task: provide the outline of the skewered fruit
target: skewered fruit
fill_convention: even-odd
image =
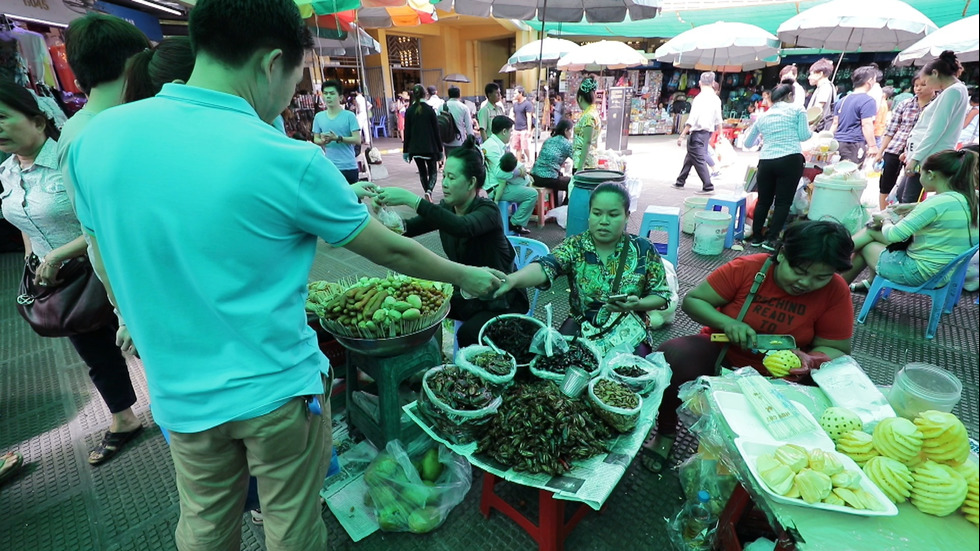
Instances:
[[[860,466],[862,466],[871,458],[879,455],[875,449],[873,443],[873,439],[871,435],[859,430],[853,430],[842,434],[837,443],[836,450],[846,455],[856,462]]]
[[[893,417],[882,420],[875,428],[873,434],[873,443],[875,448],[880,454],[897,460],[907,465],[916,465],[919,461],[919,454],[922,449],[923,435],[913,423],[907,419],[900,417]]]
[[[975,464],[965,464],[955,468],[965,479],[967,483],[967,494],[961,509],[967,519],[974,524],[978,525],[978,512],[980,512],[980,470]]]
[[[827,408],[820,417],[820,425],[833,441],[837,442],[841,435],[852,430],[862,430],[863,424],[859,416],[851,410],[837,406]]]
[[[790,350],[781,350],[779,351],[773,351],[768,353],[763,360],[763,364],[768,370],[773,377],[781,378],[787,376],[792,369],[799,369],[802,365],[801,360],[795,353]]]
[[[831,492],[833,488],[833,484],[830,477],[823,473],[808,468],[803,470],[795,476],[794,481],[799,490],[800,496],[804,501],[810,504],[816,503],[827,497]]]
[[[968,493],[967,484],[962,475],[950,466],[928,460],[912,470],[913,480],[911,495],[911,503],[922,512],[938,516],[946,516],[960,508]]]
[[[967,431],[962,422],[953,414],[931,410],[922,412],[915,418],[914,423],[923,435],[922,447],[921,451],[926,458],[937,462],[955,465],[963,464],[969,456],[969,447]]]
[[[809,462],[809,457],[806,449],[792,444],[785,444],[775,450],[775,458],[790,468],[795,473],[796,473],[807,467]]]
[[[880,456],[870,459],[864,466],[864,472],[883,492],[893,503],[903,503],[911,494],[913,479],[912,473],[907,466],[896,460],[887,457]]]

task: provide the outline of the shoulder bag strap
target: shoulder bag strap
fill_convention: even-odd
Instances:
[[[617,294],[621,286],[621,282],[632,239],[627,234],[626,241],[623,246],[616,274],[612,288],[612,294]],[[601,331],[589,337],[595,339],[603,336],[607,334],[619,324],[628,312],[620,312],[616,319],[604,326]]]
[[[742,321],[756,294],[762,283],[765,281],[767,272],[773,261],[773,256],[770,256],[765,262],[759,272],[755,274],[752,286],[735,321]],[[715,375],[719,376],[721,365],[725,357],[730,346],[730,343],[726,343],[723,347],[715,363]]]

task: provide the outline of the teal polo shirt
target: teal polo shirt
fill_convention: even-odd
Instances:
[[[231,420],[243,420],[265,414],[292,397],[323,392],[321,376],[329,367],[307,322],[304,303],[318,236],[335,247],[347,244],[368,224],[369,216],[341,174],[314,144],[292,140],[259,118],[253,108],[241,97],[180,84],[166,84],[156,97],[110,109],[96,117],[69,148],[70,169],[76,186],[76,209],[84,230],[97,238],[119,307],[144,362],[153,415],[158,424],[174,432],[199,432]]]

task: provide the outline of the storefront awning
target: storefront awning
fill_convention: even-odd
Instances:
[[[61,0],[50,0],[45,2],[27,2],[17,1],[3,2],[0,12],[11,17],[19,18],[44,24],[65,27],[73,20],[85,14],[85,8],[70,8]]]

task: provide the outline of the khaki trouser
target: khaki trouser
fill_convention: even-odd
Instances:
[[[264,521],[267,548],[271,551],[314,551],[327,549],[327,531],[322,519],[318,495],[328,468],[331,448],[330,402],[321,395],[322,417],[311,414],[304,398],[294,398],[278,409],[254,419],[228,422],[208,430],[196,433],[171,433],[171,453],[175,466],[180,505],[180,516],[176,531],[176,542],[179,551],[237,551],[241,545],[241,523],[249,475],[256,477]]]

